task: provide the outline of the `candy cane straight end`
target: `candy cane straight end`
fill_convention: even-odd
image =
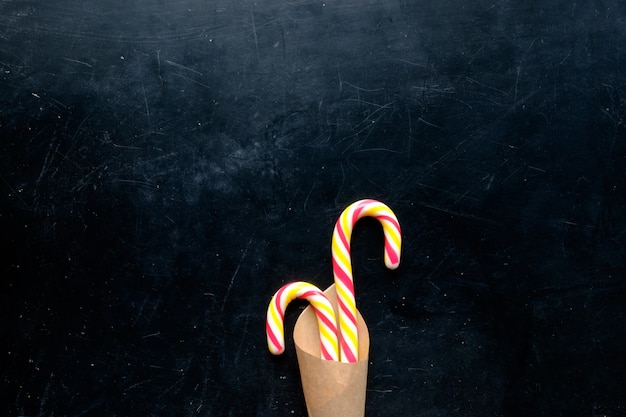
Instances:
[[[279,355],[285,352],[284,328],[283,319],[284,311],[279,310],[276,298],[278,296],[274,295],[271,300],[267,311],[266,330],[267,346],[271,354],[275,355]]]

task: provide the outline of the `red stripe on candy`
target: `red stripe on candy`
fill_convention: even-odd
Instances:
[[[327,317],[321,313],[317,313],[317,316],[320,321],[321,321],[334,332],[336,333],[336,325]]]
[[[365,206],[365,204],[360,204],[355,210],[353,214],[352,222],[351,226],[353,227],[360,218],[360,215],[363,210],[364,210]]]
[[[322,355],[325,360],[333,360],[333,358],[332,356],[327,350],[323,344],[320,344],[321,350]]]
[[[345,358],[349,363],[353,363],[358,361],[357,360],[350,350],[349,345],[348,347],[344,340],[343,339],[341,343],[342,345],[342,351]]]
[[[344,271],[341,269],[339,264],[333,259],[333,267],[336,278],[340,280],[348,289],[352,294],[354,291],[352,278]]]
[[[399,258],[392,245],[387,243],[385,243],[385,250],[387,253],[391,262],[394,264],[398,263],[399,262]]]
[[[266,332],[269,339],[272,344],[277,350],[282,351],[283,349],[281,343],[277,340],[276,336],[271,329],[269,323],[266,323]]]
[[[336,224],[336,229],[340,240],[345,248],[349,248],[349,243],[344,231],[341,225],[341,223],[340,219],[339,219]]]
[[[345,318],[348,318],[351,323],[355,326],[356,326],[356,318],[345,303],[344,303],[340,301],[339,300],[338,305],[341,311],[345,314]]]

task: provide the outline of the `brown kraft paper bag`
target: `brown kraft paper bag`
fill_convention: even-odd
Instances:
[[[344,363],[320,359],[320,341],[317,320],[314,310],[309,306],[300,315],[295,325],[294,332],[294,338],[304,394],[309,417],[363,417],[365,412],[365,403],[367,379],[369,344],[369,333],[361,314],[357,310],[357,322],[359,339],[358,354],[359,361],[355,363]],[[324,292],[337,311],[336,287],[332,285]]]

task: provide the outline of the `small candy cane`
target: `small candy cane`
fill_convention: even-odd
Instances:
[[[356,307],[350,251],[350,243],[353,228],[358,220],[364,217],[374,217],[382,224],[384,235],[384,262],[388,269],[395,269],[399,266],[401,247],[401,232],[398,220],[393,212],[384,204],[376,200],[368,199],[358,201],[347,207],[342,213],[335,226],[332,238],[332,258],[334,279],[336,285],[338,304],[340,353],[341,362],[350,363],[358,361],[358,339]]]
[[[331,303],[323,292],[315,286],[306,282],[293,282],[285,285],[278,290],[270,302],[267,313],[266,328],[267,341],[270,352],[276,355],[283,353],[285,349],[284,330],[284,316],[287,305],[296,298],[305,299],[312,305],[317,317],[320,337],[321,359],[335,361],[339,361],[338,337],[335,313]]]

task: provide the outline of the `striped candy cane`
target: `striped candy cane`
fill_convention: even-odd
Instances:
[[[266,330],[268,347],[271,353],[277,355],[283,353],[285,349],[284,330],[284,316],[287,305],[296,298],[305,299],[311,304],[317,316],[320,338],[321,358],[325,360],[339,361],[338,338],[335,313],[331,303],[323,292],[315,286],[306,282],[292,282],[281,287],[272,298],[267,311]]]
[[[339,327],[340,357],[341,362],[350,363],[358,361],[358,339],[355,296],[350,253],[350,244],[352,231],[357,221],[364,217],[374,217],[382,224],[384,235],[384,262],[388,269],[395,269],[399,266],[401,247],[401,230],[395,214],[384,204],[376,200],[369,199],[358,201],[347,207],[342,213],[335,226],[332,239],[332,258],[334,278],[337,292]]]

